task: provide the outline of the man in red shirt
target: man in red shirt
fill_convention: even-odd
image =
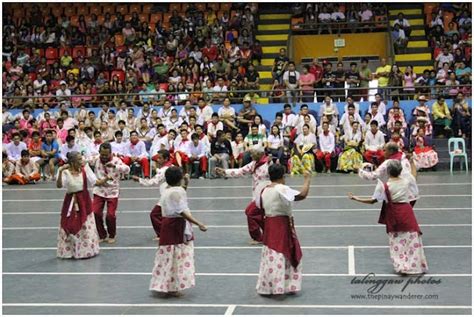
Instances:
[[[309,70],[309,73],[312,73],[315,77],[315,82],[314,84],[315,88],[323,88],[322,83],[322,78],[324,73],[324,69],[323,68],[320,64],[318,58],[314,58]],[[317,93],[317,101],[319,102],[323,102],[324,98],[324,93]]]
[[[211,42],[210,38],[207,38],[206,40],[206,44],[204,48],[202,48],[202,52],[203,56],[207,56],[211,62],[215,61],[218,55],[217,48],[215,45],[211,44]]]

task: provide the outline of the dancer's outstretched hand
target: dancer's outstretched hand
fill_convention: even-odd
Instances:
[[[134,176],[133,174],[132,179],[137,182],[139,181],[139,177],[135,175]]]
[[[354,194],[351,192],[349,192],[348,195],[349,199],[353,200],[354,198]]]
[[[305,180],[308,179],[310,179],[312,175],[312,173],[310,171],[306,170],[305,170],[303,174]]]
[[[204,232],[208,231],[207,230],[207,227],[205,225],[201,224],[199,227],[200,230]]]

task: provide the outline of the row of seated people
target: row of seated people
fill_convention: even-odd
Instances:
[[[217,113],[210,113],[209,120],[201,121],[201,114],[196,115],[196,107],[183,108],[179,114],[175,108],[161,109],[160,115],[156,117],[156,110],[145,109],[135,118],[133,108],[125,109],[117,115],[126,115],[125,120],[117,119],[114,110],[104,108],[97,119],[94,112],[89,112],[86,120],[77,120],[70,117],[67,111],[61,111],[61,117],[54,121],[48,112],[42,113],[44,119],[39,119],[47,123],[40,131],[36,125],[31,125],[29,110],[24,110],[21,119],[15,119],[9,128],[4,126],[5,136],[3,141],[8,160],[13,163],[20,159],[21,151],[28,148],[40,166],[47,166],[52,171],[56,165],[67,163],[67,152],[78,150],[88,158],[98,155],[98,146],[103,142],[112,142],[116,154],[121,156],[128,164],[136,163],[142,166],[144,175],[150,176],[150,161],[160,149],[167,149],[173,153],[176,164],[188,170],[193,159],[198,158],[200,162],[198,176],[204,176],[209,171],[207,159],[213,167],[218,163],[223,165],[240,166],[250,161],[250,148],[255,145],[264,146],[277,162],[287,165],[289,170],[295,175],[314,162],[314,155],[330,172],[333,159],[339,157],[338,169],[344,171],[357,170],[359,160],[354,160],[355,150],[363,151],[366,160],[379,165],[383,159],[381,150],[386,141],[395,141],[404,149],[411,150],[428,145],[433,130],[429,115],[430,110],[421,97],[419,106],[414,109],[414,121],[409,130],[404,115],[397,102],[386,112],[384,102],[381,110],[375,102],[364,119],[360,117],[357,104],[349,103],[344,113],[338,121],[335,105],[329,103],[320,108],[318,119],[321,124],[316,128],[317,121],[306,105],[302,105],[299,114],[293,114],[291,105],[287,105],[276,116],[269,133],[261,117],[257,115],[248,124],[249,134],[243,133],[234,123],[235,111],[227,100]],[[426,168],[435,166],[436,160],[427,161],[427,157],[434,157],[431,151],[428,156],[421,156],[419,165]],[[219,135],[228,141],[226,149],[219,148]],[[198,136],[194,150],[191,145],[194,135]],[[352,155],[348,164],[346,151]],[[383,112],[389,117],[386,125]],[[423,146],[420,142],[420,136],[425,141]]]

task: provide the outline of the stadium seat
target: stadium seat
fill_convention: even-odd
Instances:
[[[130,8],[129,12],[132,13],[137,12],[135,13],[140,13],[142,12],[141,7],[141,5],[139,4],[132,4],[130,7]]]
[[[196,6],[197,10],[200,11],[204,12],[206,9],[206,4],[204,3],[197,3]]]
[[[108,82],[110,79],[110,72],[108,71],[102,71],[103,75],[104,73],[104,77]]]
[[[79,18],[77,15],[72,16],[70,17],[70,21],[72,26],[78,26],[78,22]]]
[[[442,52],[442,48],[438,47],[437,46],[434,50],[433,55],[433,59],[436,59],[438,55]]]
[[[304,18],[302,17],[298,18],[292,18],[291,21],[291,28],[292,30],[296,30],[300,28],[300,26],[299,25],[304,23]]]
[[[73,49],[69,48],[60,47],[59,50],[59,57],[61,57],[65,55],[65,51],[68,51],[68,54],[71,55],[72,50]]]
[[[434,12],[434,9],[438,7],[438,5],[433,3],[425,3],[424,6],[424,13],[426,14],[430,14]]]
[[[124,21],[129,22],[127,21],[131,21],[132,17],[132,15],[130,14],[126,14],[124,17]]]
[[[155,32],[156,28],[156,24],[154,23],[149,23],[149,27],[152,32]]]
[[[375,16],[375,22],[380,22],[375,24],[376,28],[386,28],[387,26],[385,22],[386,22],[386,17],[384,16]]]
[[[103,25],[105,20],[105,16],[103,15],[99,15],[98,17],[98,21],[99,25],[103,26],[101,25]]]
[[[169,7],[169,11],[170,13],[174,11],[175,10],[179,12],[181,11],[181,4],[179,3],[171,3]]]
[[[47,48],[45,52],[45,56],[47,60],[56,60],[58,57],[58,50],[56,48],[50,47],[48,48]]]
[[[169,23],[171,17],[171,13],[169,11],[168,13],[164,13],[163,17],[163,21],[166,23]]]
[[[147,13],[147,14],[151,13],[152,7],[153,9],[153,4],[147,3],[149,4],[144,4],[143,7],[142,13]]]
[[[472,55],[472,47],[468,46],[470,47],[466,47],[465,50],[465,56],[466,60],[470,60]]]
[[[116,46],[116,52],[119,53],[126,52],[128,48],[126,47],[128,46],[122,45],[120,46]]]
[[[190,5],[189,3],[183,3],[181,8],[180,12],[186,12]]]
[[[162,20],[162,14],[160,13],[154,13],[150,15],[150,23],[155,23],[155,24]]]
[[[63,13],[63,8],[58,6],[52,8],[52,12],[55,17],[60,17]]]
[[[207,4],[207,8],[211,8],[212,10],[216,12],[217,11],[219,11],[219,3],[215,2],[211,2]]]
[[[82,56],[86,56],[86,47],[82,46],[77,46],[73,48],[72,53],[72,58],[76,58],[82,54]]]
[[[148,24],[150,20],[149,15],[150,14],[144,13],[140,13],[139,15],[139,19],[141,23],[146,22],[148,22]]]
[[[122,14],[123,15],[125,15],[129,13],[128,9],[128,5],[118,5],[116,9],[116,11]]]
[[[82,5],[77,8],[77,15],[85,15],[83,16],[89,15],[89,7],[84,5]]]
[[[231,9],[232,5],[232,3],[221,3],[220,6],[220,10],[227,11],[229,11]]]
[[[159,84],[160,88],[161,89],[163,89],[166,93],[168,90],[169,84],[167,83],[161,83]]]
[[[76,15],[76,8],[73,6],[68,6],[64,9],[64,13],[67,17],[71,17],[75,15]]]
[[[86,17],[85,15],[85,20],[86,24],[89,24],[92,20],[92,16],[91,15],[87,15]]]
[[[37,76],[38,75],[34,72],[30,73],[29,72],[28,76],[31,81],[32,81],[36,80]]]
[[[91,15],[94,14],[98,16],[102,14],[102,7],[98,5],[95,5],[90,8],[90,13]]]
[[[110,77],[113,79],[114,76],[118,76],[119,80],[123,82],[125,81],[125,72],[122,70],[114,70],[113,72],[112,70]]]
[[[116,7],[115,5],[107,4],[108,5],[104,5],[103,4],[102,9],[104,16],[106,13],[110,13],[111,15],[115,13]]]

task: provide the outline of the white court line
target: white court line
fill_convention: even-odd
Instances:
[[[374,187],[374,184],[330,184],[328,185],[310,185],[310,188],[335,188],[358,187]],[[250,185],[221,186],[191,186],[187,190],[198,189],[221,189],[244,188],[250,188]],[[51,188],[14,188],[5,188],[1,190],[4,191],[58,191],[62,191],[65,189]],[[470,185],[473,183],[427,183],[425,184],[418,184],[419,187],[430,186],[461,186]],[[157,190],[157,187],[120,187],[121,190]],[[299,184],[287,184],[290,186],[299,186]]]
[[[188,197],[188,200],[207,200],[211,201],[216,200],[249,200],[253,198],[250,196],[208,196],[206,197]],[[3,199],[3,202],[21,202],[25,203],[32,202],[61,202],[65,199]],[[472,194],[446,194],[444,195],[420,195],[421,198],[432,198],[439,197],[437,198],[448,197],[472,197]],[[348,199],[347,195],[335,195],[333,196],[307,196],[306,199]],[[119,198],[119,201],[147,201],[151,200],[153,201],[157,201],[157,197],[152,197],[138,198]],[[372,194],[362,195],[363,196],[369,196]]]
[[[2,275],[13,276],[32,276],[30,275],[39,276],[151,276],[153,272],[3,272]],[[372,273],[358,274],[334,273],[303,273],[302,277],[364,277]],[[195,273],[196,276],[221,277],[255,277],[259,276],[259,273]],[[469,277],[473,274],[444,274],[425,274],[422,276],[431,277]],[[398,274],[379,274],[375,273],[374,277],[402,277]]]
[[[326,228],[384,228],[384,226],[380,224],[358,224],[354,225],[296,225],[295,227],[300,229],[321,228],[321,229]],[[1,229],[10,231],[21,230],[58,230],[58,227],[4,227]],[[472,227],[472,224],[420,224],[421,227]],[[225,228],[233,229],[242,228],[247,228],[247,225],[207,225],[208,228],[214,228],[218,229]],[[117,229],[151,229],[154,227],[147,225],[143,226],[117,226]]]
[[[353,245],[349,245],[348,248],[348,274],[351,275],[355,275],[355,254],[354,247]]]
[[[230,305],[225,312],[224,315],[233,315],[234,310],[235,312],[236,306],[237,305]]]
[[[153,303],[2,303],[3,307],[128,307],[171,307],[206,308],[228,308],[229,306],[233,306],[247,308],[291,308],[316,309],[320,308],[359,309],[472,309],[472,306],[464,305],[315,305],[295,305],[273,304],[268,305],[262,304],[191,304],[181,303],[173,304],[167,303],[163,304]]]
[[[380,211],[380,208],[322,208],[320,209],[293,209],[293,212],[357,212],[365,212]],[[472,210],[472,207],[447,208],[431,207],[415,207],[415,211],[455,211]],[[60,212],[52,212],[32,211],[34,212],[27,211],[21,212],[2,212],[2,215],[19,215],[23,216],[34,215],[60,215]],[[217,210],[193,209],[191,213],[242,213],[245,211],[242,209],[233,209]],[[152,210],[118,210],[116,214],[131,214],[144,213],[149,214]]]
[[[263,248],[260,246],[195,246],[194,249],[201,250],[246,250],[251,249],[260,250]],[[100,247],[101,250],[157,250],[157,246],[141,246],[123,247],[117,246],[115,247]],[[3,248],[2,251],[56,251],[58,247],[23,247],[21,248]],[[307,250],[344,250],[348,249],[348,246],[301,246],[302,249]],[[426,249],[438,249],[461,248],[472,248],[472,245],[424,245],[423,248]],[[387,249],[390,247],[387,245],[379,246],[373,245],[375,246],[354,246],[354,249]]]

